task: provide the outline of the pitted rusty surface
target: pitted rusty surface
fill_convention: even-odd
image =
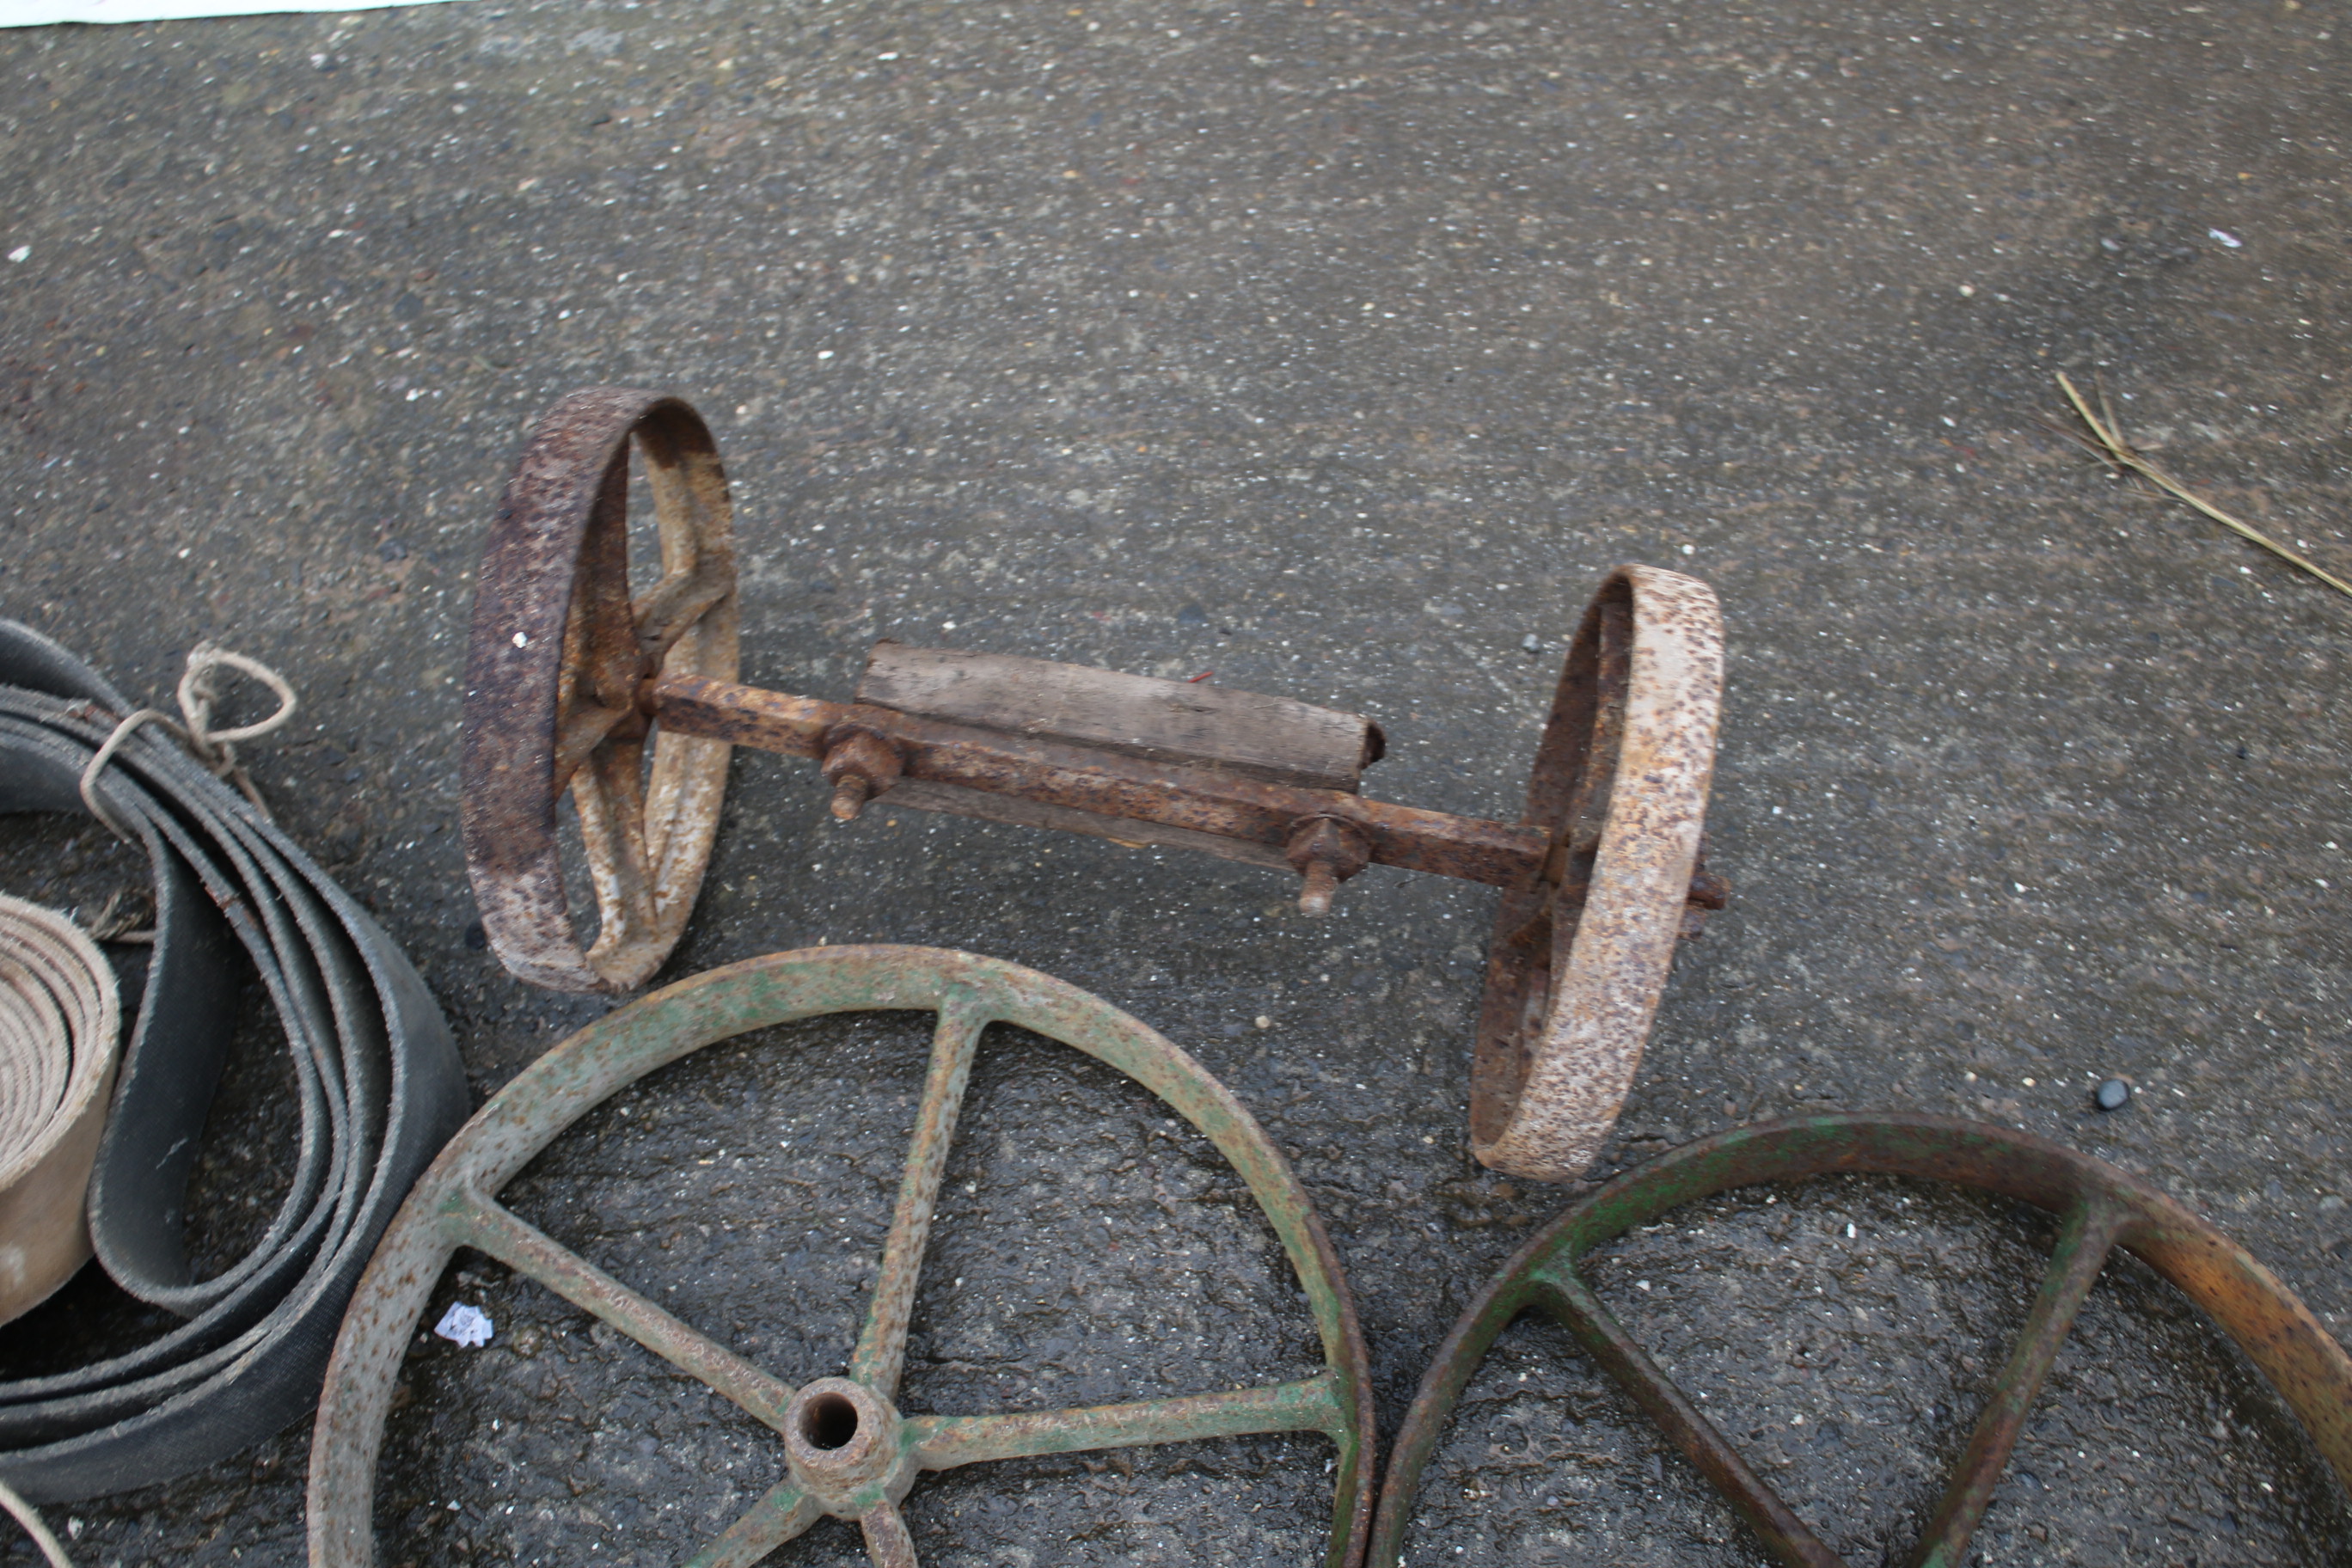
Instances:
[[[688,404],[657,394],[603,386],[568,395],[535,426],[491,522],[478,574],[466,678],[463,820],[469,873],[490,945],[519,977],[561,991],[626,991],[643,984],[674,947],[701,885],[723,798],[728,747],[713,740],[673,736],[648,746],[645,684],[665,669],[728,679],[737,672],[735,590],[727,483],[708,429]],[[661,577],[640,601],[632,602],[626,549],[632,439],[643,454],[661,542]],[[558,799],[568,785],[575,797],[600,918],[594,946],[583,951],[566,894],[558,835]]]
[[[1599,1152],[1633,1083],[1681,932],[1703,835],[1722,686],[1722,619],[1713,591],[1694,579],[1654,568],[1628,565],[1611,576],[1572,648],[1531,785],[1529,823],[1553,834],[1546,877],[1513,891],[1497,915],[1473,1090],[1473,1148],[1483,1163],[1509,1173],[1553,1182],[1580,1178]],[[1610,671],[1615,643],[1604,631],[1620,603],[1626,624],[1622,687]],[[1588,863],[1579,837],[1594,828]]]

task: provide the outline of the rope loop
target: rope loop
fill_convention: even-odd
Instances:
[[[198,643],[189,653],[176,695],[187,725],[187,741],[194,752],[219,776],[228,777],[236,767],[229,745],[264,737],[289,722],[299,708],[299,700],[289,682],[274,669],[254,658],[206,641]],[[215,731],[210,723],[219,694],[215,673],[224,668],[237,671],[269,688],[280,706],[266,719],[252,724]]]
[[[190,650],[175,693],[185,724],[153,708],[142,708],[126,715],[92,756],[79,780],[80,796],[89,811],[123,840],[129,841],[131,834],[101,802],[95,789],[97,780],[120,749],[142,724],[154,723],[177,738],[215,776],[234,784],[266,820],[274,820],[256,785],[235,756],[234,744],[262,738],[285,726],[299,710],[299,700],[290,683],[277,671],[258,660],[205,640]],[[217,673],[226,668],[268,686],[279,703],[275,712],[254,723],[216,731],[211,725],[220,693]]]

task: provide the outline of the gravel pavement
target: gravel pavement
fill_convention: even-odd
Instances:
[[[2120,1163],[2214,1217],[2352,1338],[2351,603],[2188,511],[2119,486],[2052,433],[2058,371],[2104,384],[2132,435],[2219,502],[2352,574],[2347,13],[2335,1],[1948,7],[1292,1],[462,3],[384,12],[0,32],[0,605],[157,698],[205,637],[289,671],[306,712],[249,760],[281,817],[404,942],[441,998],[485,1094],[608,1005],[528,990],[485,952],[457,847],[457,721],[472,570],[492,502],[534,414],[597,382],[672,389],[712,418],[736,484],[748,679],[841,700],[876,637],[1029,655],[1292,695],[1378,718],[1391,743],[1367,792],[1447,811],[1512,816],[1562,640],[1606,568],[1642,560],[1703,576],[1724,600],[1730,661],[1710,850],[1734,900],[1684,954],[1603,1173],[1738,1121],[1817,1109],[1916,1109],[2015,1124]],[[931,942],[1020,961],[1099,993],[1190,1049],[1259,1114],[1328,1222],[1363,1312],[1387,1431],[1454,1314],[1565,1191],[1497,1179],[1465,1152],[1466,1060],[1492,895],[1375,868],[1310,923],[1270,871],[887,809],[834,826],[812,767],[739,757],[717,861],[672,974],[819,941]],[[2028,1301],[2049,1227],[1993,1201],[1858,1179],[1726,1196],[1622,1244],[1595,1280],[1849,1563],[1902,1562]],[[987,1039],[916,1321],[908,1409],[1041,1407],[1300,1374],[1310,1328],[1271,1237],[1212,1152],[1140,1089],[1059,1047],[999,1030]],[[921,1023],[882,1014],[754,1036],[659,1076],[594,1115],[519,1184],[522,1212],[789,1380],[841,1369],[920,1082]],[[442,1282],[499,1323],[488,1349],[419,1343],[381,1481],[385,1563],[678,1562],[770,1482],[782,1459],[751,1420],[478,1258]],[[2352,1510],[2252,1375],[2177,1299],[2126,1266],[2096,1292],[1979,1540],[1984,1563],[2352,1563]],[[1757,1544],[1550,1327],[1507,1335],[1433,1474],[1412,1563],[1758,1563]],[[1320,1561],[1327,1447],[1273,1437],[974,1468],[919,1489],[908,1515],[927,1563],[973,1567]],[[299,1563],[305,1427],[201,1476],[52,1511],[87,1565]],[[224,1257],[287,1158],[270,1030],[258,1020],[226,1086],[197,1184],[199,1240]],[[70,904],[131,875],[92,829],[12,824],[0,887]],[[92,1278],[0,1337],[0,1367],[33,1366],[62,1324],[135,1337],[137,1317]],[[825,1523],[776,1561],[860,1562],[855,1534]]]

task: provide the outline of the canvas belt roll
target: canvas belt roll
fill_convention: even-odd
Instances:
[[[94,784],[100,802],[146,852],[153,872],[155,930],[88,1194],[89,1235],[100,1265],[125,1291],[186,1321],[138,1348],[62,1373],[0,1383],[0,1478],[33,1501],[73,1500],[152,1484],[221,1459],[304,1414],[313,1405],[345,1303],[382,1231],[412,1184],[469,1110],[462,1068],[441,1014],[418,975],[377,924],[262,815],[152,724],[129,735]],[[257,975],[282,1026],[295,1077],[296,1152],[290,1184],[260,1238],[225,1269],[195,1280],[184,1250],[185,1193],[247,975]],[[86,765],[133,706],[81,661],[37,632],[0,620],[0,812],[86,812],[78,784]]]
[[[20,1315],[62,1285],[90,1256],[83,1204],[112,1082],[119,1021],[119,993],[113,970],[95,943],[63,914],[0,894],[0,1322]]]

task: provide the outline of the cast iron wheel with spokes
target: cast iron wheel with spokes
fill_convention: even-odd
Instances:
[[[646,694],[658,673],[733,679],[739,673],[738,608],[728,485],[710,431],[683,400],[630,389],[602,386],[567,395],[535,426],[493,521],[478,579],[464,706],[462,818],[469,873],[489,943],[509,969],[529,982],[560,991],[624,993],[646,983],[674,949],[696,900],[716,837],[731,747],[719,739],[659,733]],[[583,951],[565,895],[556,806],[567,786],[573,795],[600,918],[594,944]],[[632,596],[627,562],[632,446],[644,463],[660,546],[661,575],[643,595]]]
[[[1473,1153],[1487,1166],[1536,1181],[1580,1178],[1608,1135],[1637,1070],[1644,1043],[1691,908],[1722,908],[1723,886],[1703,871],[1703,826],[1718,721],[1723,656],[1720,608],[1705,583],[1657,568],[1628,564],[1603,580],[1572,641],[1530,775],[1525,825],[1547,829],[1551,844],[1539,875],[1499,900],[1473,1064],[1471,1117]]]
[[[375,1561],[373,1513],[376,1461],[401,1361],[442,1270],[459,1246],[479,1250],[594,1315],[740,1406],[781,1436],[786,1474],[691,1560],[692,1568],[745,1568],[827,1514],[859,1523],[872,1561],[885,1568],[910,1568],[916,1558],[899,1505],[920,1474],[987,1460],[1248,1434],[1320,1431],[1334,1442],[1336,1495],[1325,1568],[1357,1568],[1370,1520],[1373,1436],[1368,1363],[1351,1300],[1325,1231],[1284,1159],[1238,1100],[1185,1053],[1141,1023],[1078,988],[1010,963],[941,949],[878,946],[812,949],[751,960],[680,982],[608,1016],[553,1048],[499,1091],[457,1135],[409,1196],[360,1282],[331,1362],[313,1440],[309,1486],[309,1534],[312,1568],[369,1568]],[[895,1405],[916,1289],[946,1163],[982,1030],[997,1021],[1078,1048],[1144,1086],[1199,1130],[1237,1170],[1273,1226],[1301,1283],[1323,1348],[1324,1371],[1289,1383],[1105,1406],[961,1417],[900,1413]],[[936,1011],[939,1019],[910,1148],[865,1322],[844,1374],[792,1388],[530,1226],[498,1202],[499,1189],[578,1118],[647,1073],[714,1043],[797,1018],[877,1009]]]
[[[2039,1391],[2106,1258],[2118,1246],[2139,1258],[2210,1315],[2252,1360],[2298,1417],[2335,1475],[2352,1489],[2352,1360],[2297,1298],[2245,1249],[2164,1194],[2111,1165],[2018,1131],[1943,1118],[1829,1115],[1732,1130],[1675,1150],[1616,1177],[1568,1211],[1522,1247],[1456,1322],[1425,1374],[1392,1449],[1368,1561],[1376,1568],[1396,1568],[1426,1468],[1465,1390],[1498,1334],[1527,1310],[1552,1316],[1749,1524],[1776,1560],[1790,1568],[1843,1568],[1843,1563],[1748,1465],[1693,1400],[1645,1352],[1578,1276],[1577,1260],[1589,1251],[1680,1205],[1736,1187],[1846,1171],[1899,1175],[1968,1185],[2028,1203],[2061,1216],[2054,1254],[2016,1342],[1909,1563],[1909,1568],[1959,1568]]]

